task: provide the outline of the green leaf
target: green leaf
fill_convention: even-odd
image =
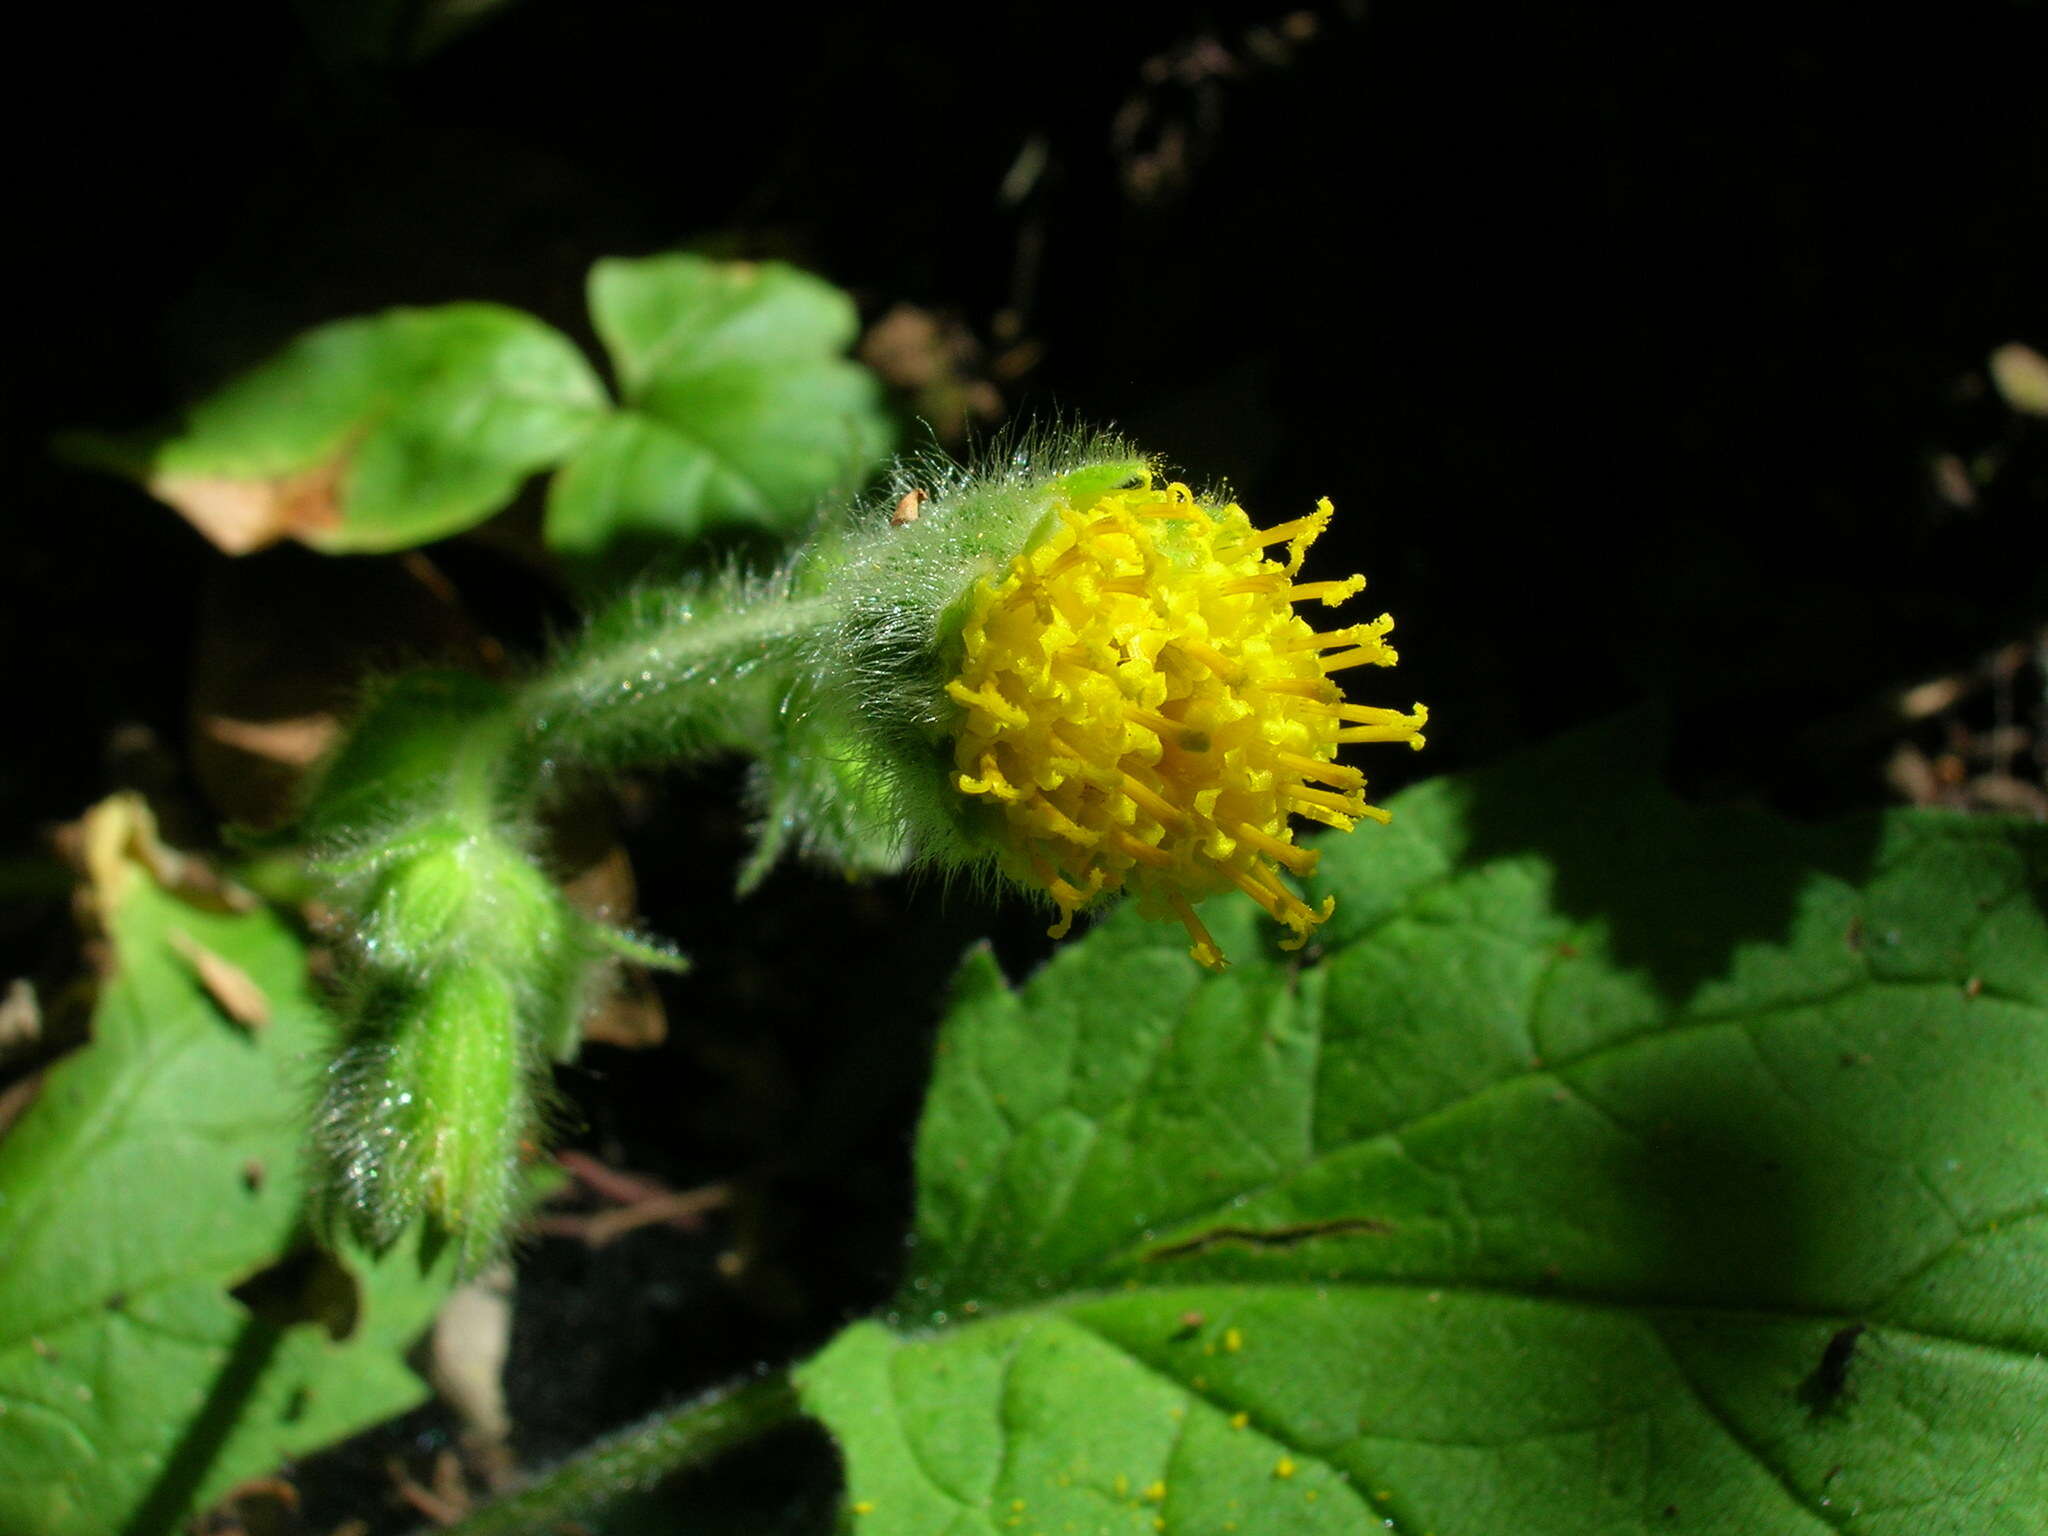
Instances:
[[[1324,886],[1340,898],[1320,962],[1302,966],[1260,943],[1245,903],[1214,903],[1211,926],[1241,965],[1217,978],[1196,971],[1180,935],[1120,911],[1014,991],[980,953],[963,970],[920,1137],[914,1270],[895,1315],[850,1329],[799,1374],[808,1405],[840,1439],[862,1533],[1399,1531],[1454,1536],[1626,1533],[2039,1533],[2048,1503],[2048,830],[1911,811],[1827,831],[1679,805],[1657,791],[1628,732],[1608,731],[1467,779],[1435,781],[1400,797],[1393,828],[1324,841]]]
[[[873,375],[843,355],[858,331],[857,315],[848,296],[816,277],[778,263],[718,262],[689,254],[597,262],[589,280],[592,315],[612,359],[627,409],[607,422],[559,473],[550,491],[546,531],[550,546],[569,553],[592,554],[622,535],[677,542],[718,527],[753,527],[784,534],[800,527],[826,493],[857,487],[892,442]]]
[[[87,845],[96,848],[94,889],[114,959],[93,1018],[91,1042],[51,1068],[33,1104],[0,1145],[0,1531],[66,1536],[164,1533],[237,1482],[417,1404],[427,1392],[401,1359],[448,1289],[448,1265],[426,1266],[415,1253],[316,1255],[304,1238],[301,1171],[309,1067],[326,1027],[308,985],[302,944],[269,912],[209,910],[164,887],[157,875],[174,869],[137,802],[115,799],[87,817]]]
[[[608,410],[603,388],[587,362],[563,336],[529,315],[492,304],[457,304],[428,309],[399,309],[316,328],[190,411],[181,431],[128,451],[101,440],[75,440],[73,451],[133,474],[231,554],[246,552],[290,535],[328,553],[402,549],[463,530],[508,504],[528,476],[563,459],[593,431]]]

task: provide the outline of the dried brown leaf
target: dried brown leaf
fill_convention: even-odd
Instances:
[[[192,966],[196,976],[213,1000],[230,1019],[246,1028],[259,1030],[271,1022],[271,1007],[268,997],[246,971],[202,945],[181,930],[173,929],[166,934],[170,945]]]
[[[214,545],[228,555],[245,555],[291,537],[317,542],[319,536],[341,526],[340,489],[350,459],[344,455],[286,476],[255,478],[163,473],[147,482],[149,492],[179,512]]]

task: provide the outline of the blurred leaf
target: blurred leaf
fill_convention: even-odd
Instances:
[[[592,315],[612,358],[627,409],[606,422],[557,475],[548,500],[547,537],[551,547],[591,554],[622,535],[684,541],[714,527],[748,526],[785,534],[800,526],[827,492],[856,487],[891,443],[874,376],[843,355],[857,333],[857,315],[848,296],[814,276],[778,263],[716,262],[693,254],[597,262],[589,279]]]
[[[103,986],[90,1043],[52,1067],[39,1096],[0,1146],[0,1531],[51,1536],[165,1533],[235,1483],[417,1404],[427,1392],[401,1359],[448,1289],[447,1265],[428,1270],[415,1254],[317,1256],[303,1240],[301,1167],[308,1069],[326,1027],[308,985],[300,942],[269,912],[204,909],[159,883],[170,863],[140,802],[123,797],[98,806],[84,822],[96,904],[112,945],[114,971]],[[200,949],[232,964],[264,1000],[269,1023],[252,1031],[229,1016],[191,959]]]
[[[1994,385],[2003,399],[2013,410],[2048,418],[2048,359],[2023,343],[2010,342],[1994,350],[1990,357],[1989,366]]]
[[[964,967],[919,1141],[917,1248],[899,1314],[852,1328],[800,1373],[808,1404],[841,1440],[863,1536],[946,1531],[1571,1533],[2032,1533],[2048,1505],[2048,1026],[2048,829],[1914,812],[1824,832],[1676,805],[1621,767],[1620,737],[1608,732],[1471,779],[1435,781],[1400,798],[1394,828],[1323,841],[1325,885],[1341,898],[1322,961],[1302,968],[1270,952],[1216,978],[1195,970],[1181,935],[1120,911],[1013,992],[983,952]],[[1217,904],[1212,925],[1231,954],[1257,955],[1247,903]]]
[[[459,304],[430,309],[400,309],[319,327],[191,410],[181,431],[139,446],[79,437],[66,444],[73,455],[134,475],[229,554],[242,554],[292,536],[329,553],[398,550],[461,531],[508,504],[528,475],[559,461],[587,437],[607,411],[602,386],[576,348],[551,328],[518,311],[485,304]]]

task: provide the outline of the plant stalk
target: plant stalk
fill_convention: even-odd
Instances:
[[[523,1490],[487,1505],[453,1526],[418,1532],[415,1536],[550,1536],[557,1524],[591,1512],[628,1495],[647,1490],[673,1474],[699,1465],[802,1416],[797,1394],[786,1369],[759,1378],[721,1388],[609,1436],[547,1472]]]

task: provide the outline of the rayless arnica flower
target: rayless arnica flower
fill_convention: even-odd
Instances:
[[[1209,895],[1241,891],[1288,931],[1285,947],[1299,948],[1332,908],[1308,906],[1286,880],[1314,872],[1318,854],[1295,841],[1297,817],[1343,830],[1389,814],[1365,799],[1366,776],[1337,756],[1350,743],[1422,742],[1428,714],[1347,701],[1338,674],[1396,663],[1391,616],[1318,630],[1309,620],[1358,594],[1365,579],[1300,580],[1306,555],[1334,514],[1327,499],[1306,516],[1259,529],[1235,502],[1200,498],[1112,439],[1067,448],[1064,463],[1026,453],[996,476],[943,475],[932,492],[904,487],[897,516],[867,531],[868,549],[842,567],[842,580],[871,584],[844,597],[843,653],[859,658],[845,685],[854,697],[869,689],[861,714],[895,785],[899,822],[926,856],[976,858],[1058,907],[1054,936],[1064,936],[1079,910],[1128,889],[1146,915],[1184,924],[1196,960],[1215,970],[1226,961],[1195,909]],[[921,677],[897,678],[862,633],[926,658]],[[932,757],[936,748],[942,791],[917,786]],[[922,607],[903,590],[936,581],[940,590]]]

